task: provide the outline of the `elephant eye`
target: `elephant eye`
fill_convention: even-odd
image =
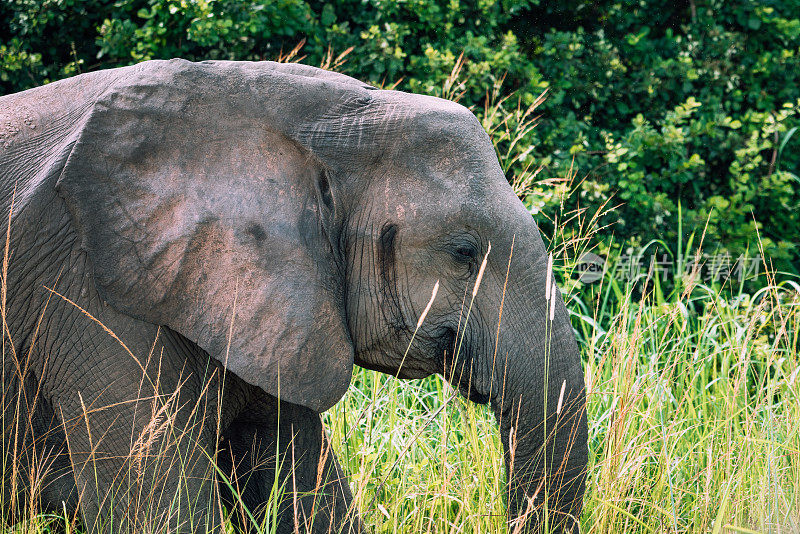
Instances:
[[[452,248],[451,253],[456,260],[460,262],[467,263],[474,261],[477,257],[478,253],[477,248],[472,243],[468,243],[459,243]]]

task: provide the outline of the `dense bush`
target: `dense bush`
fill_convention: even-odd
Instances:
[[[657,237],[673,243],[679,230],[707,229],[706,248],[723,247],[735,255],[754,248],[757,228],[766,253],[783,268],[796,271],[800,230],[800,134],[792,136],[800,120],[800,0],[628,0],[584,2],[573,0],[173,0],[12,0],[0,4],[0,90],[13,92],[81,72],[158,58],[274,59],[306,38],[300,54],[308,64],[320,64],[353,47],[340,70],[380,85],[457,98],[481,114],[484,100],[504,78],[500,94],[516,93],[502,104],[508,109],[531,104],[545,88],[548,92],[540,124],[508,148],[517,173],[545,165],[537,179],[564,177],[573,162],[580,176],[588,175],[570,202],[593,211],[604,202],[624,204],[606,219],[618,242],[641,244]],[[543,184],[525,198],[532,210],[549,210],[555,198]],[[456,85],[447,81],[462,51],[466,62]]]

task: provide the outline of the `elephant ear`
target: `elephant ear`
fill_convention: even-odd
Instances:
[[[321,412],[333,405],[346,392],[352,372],[353,350],[345,320],[342,282],[334,244],[335,219],[342,210],[326,169],[312,153],[288,135],[288,126],[324,109],[330,96],[321,81],[281,72],[268,64],[194,63],[176,61],[144,63],[98,98],[56,185],[69,208],[85,251],[89,254],[99,295],[116,310],[145,321],[167,326],[192,340],[239,377],[273,395]]]

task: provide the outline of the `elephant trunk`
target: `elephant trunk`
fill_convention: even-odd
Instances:
[[[555,294],[556,303],[552,309],[548,298],[530,318],[539,324],[510,321],[505,338],[515,340],[498,353],[494,370],[496,394],[492,395],[492,406],[499,422],[508,478],[508,499],[509,519],[513,522],[508,532],[578,532],[577,521],[581,511],[585,486],[587,455],[587,428],[584,378],[578,349],[565,307],[559,295]]]

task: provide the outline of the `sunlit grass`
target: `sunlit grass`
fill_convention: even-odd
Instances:
[[[581,331],[588,388],[590,467],[582,524],[584,532],[797,532],[800,528],[800,403],[798,399],[798,336],[800,332],[800,301],[795,286],[785,285],[751,295],[724,296],[724,291],[702,286],[668,304],[652,304],[653,298],[620,300],[596,318],[601,327],[591,327],[576,313],[575,322]],[[505,532],[502,451],[498,433],[488,409],[463,401],[438,377],[407,383],[371,371],[358,370],[348,395],[325,417],[347,470],[364,519],[378,532]],[[374,396],[385,381],[394,382],[385,395]]]
[[[565,296],[583,355],[588,395],[590,462],[581,531],[602,534],[637,532],[713,533],[734,532],[800,532],[800,355],[800,286],[791,282],[774,283],[751,294],[731,283],[704,283],[699,273],[685,268],[669,294],[663,288],[667,281],[663,275],[625,285],[610,272],[590,289]],[[489,409],[463,400],[440,376],[409,382],[357,368],[348,394],[324,416],[335,450],[349,476],[356,506],[367,526],[375,532],[485,533],[510,531],[505,514],[505,476],[500,436]],[[37,533],[61,530],[83,532],[71,516],[33,513],[12,531]],[[260,532],[271,532],[268,517],[264,524]]]
[[[588,392],[589,458],[587,491],[581,523],[583,532],[600,534],[662,532],[686,533],[763,532],[800,532],[800,361],[800,286],[791,282],[774,283],[750,294],[735,284],[703,281],[699,273],[684,269],[668,293],[664,275],[626,284],[614,277],[612,268],[595,286],[565,295],[582,351]],[[500,437],[489,408],[464,401],[440,376],[411,382],[357,368],[349,392],[324,416],[335,450],[349,476],[356,507],[368,527],[378,533],[432,532],[459,533],[509,532],[505,510],[505,475]],[[60,515],[37,513],[35,495],[21,496],[28,520],[6,526],[5,531],[39,533],[55,531],[85,532],[70,511]],[[272,531],[270,518],[252,517],[264,533]],[[561,271],[562,287],[569,274],[567,267]]]

